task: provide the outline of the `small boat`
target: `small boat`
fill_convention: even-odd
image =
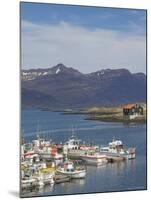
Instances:
[[[105,147],[101,147],[100,149],[100,153],[104,154],[109,158],[117,158],[130,159],[134,159],[135,157],[135,152],[136,154],[135,148],[127,148],[129,149],[124,148],[123,144],[121,140],[114,140],[113,138],[113,141],[109,143],[109,145]]]
[[[74,165],[72,161],[68,161],[64,163],[62,163],[64,164],[56,169],[57,173],[69,176],[71,178],[85,178],[86,174],[86,169],[84,167],[76,166]]]
[[[59,174],[55,174],[54,179],[54,181],[56,184],[70,181],[71,177],[67,175]]]
[[[126,150],[125,157],[127,159],[135,159],[136,153],[136,152],[135,148],[130,148]]]
[[[85,163],[86,161],[86,164],[97,165],[95,166],[102,165],[103,165],[107,163],[107,160],[106,155],[104,155],[94,152],[86,152],[85,154],[81,154],[80,157]]]

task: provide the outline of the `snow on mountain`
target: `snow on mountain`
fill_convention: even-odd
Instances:
[[[56,75],[57,74],[61,71],[59,67],[56,71]]]
[[[41,107],[46,106],[58,106],[63,107],[82,106],[111,105],[124,103],[131,102],[145,102],[146,98],[146,75],[142,73],[132,73],[126,69],[105,69],[97,71],[92,73],[86,74],[81,73],[77,70],[73,68],[69,68],[62,64],[59,64],[51,68],[43,69],[38,69],[22,70],[22,97],[24,105],[33,105]]]

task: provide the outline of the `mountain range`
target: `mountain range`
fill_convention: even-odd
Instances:
[[[146,102],[146,75],[143,73],[132,73],[126,69],[106,69],[87,74],[84,74],[73,68],[66,67],[64,64],[60,63],[53,67],[49,68],[42,69],[42,68],[37,69],[21,70],[21,88],[22,106],[30,107],[51,108],[59,109],[62,108],[79,108],[95,106],[110,106],[128,103],[131,102]]]

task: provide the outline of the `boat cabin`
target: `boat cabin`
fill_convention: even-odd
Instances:
[[[80,146],[81,140],[77,139],[75,136],[71,136],[71,138],[69,138],[69,139],[65,144],[64,146],[69,150],[72,150],[70,149],[75,150],[76,150],[80,148]]]
[[[121,140],[114,140],[113,138],[113,141],[109,143],[109,149],[120,151],[122,148],[123,150],[123,144]]]

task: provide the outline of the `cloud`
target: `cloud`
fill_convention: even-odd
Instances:
[[[94,29],[88,29],[84,27],[67,23],[63,21],[57,24],[53,25],[36,24],[23,20],[21,27],[21,46],[22,64],[22,68],[47,67],[51,67],[61,62],[70,67],[73,67],[84,73],[88,73],[94,71],[104,68],[126,68],[133,72],[145,72],[146,68],[146,51],[145,36],[143,35],[131,33],[126,32],[124,33],[119,31],[102,29],[98,28]]]

